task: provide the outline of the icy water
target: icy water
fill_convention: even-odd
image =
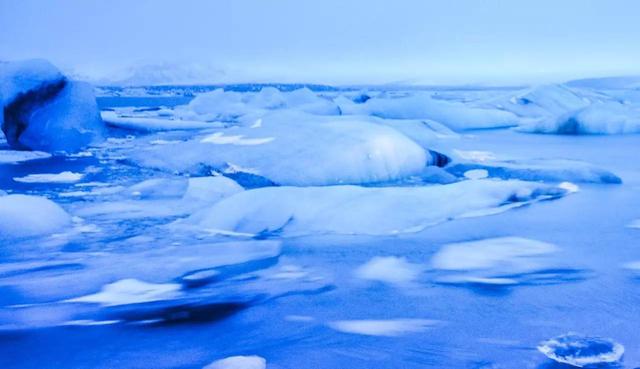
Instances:
[[[86,212],[97,192],[133,184],[154,175],[152,170],[135,167],[113,150],[133,143],[127,132],[111,132],[117,138],[91,151],[91,156],[44,159],[0,166],[0,188],[12,193],[46,195],[71,210],[84,209],[84,220],[71,233],[36,244],[6,245],[0,255],[0,368],[200,368],[217,359],[237,355],[258,355],[266,358],[269,368],[561,368],[535,349],[541,341],[570,332],[612,338],[626,347],[622,368],[640,367],[640,278],[622,265],[640,259],[640,230],[626,226],[640,217],[640,136],[563,136],[522,134],[507,130],[487,130],[465,134],[456,147],[462,150],[488,151],[497,157],[580,159],[603,167],[622,177],[622,185],[580,184],[580,191],[558,200],[542,202],[495,215],[455,220],[414,233],[387,237],[355,236],[318,236],[280,239],[276,234],[255,242],[267,248],[258,264],[246,263],[241,271],[225,271],[231,274],[257,272],[216,289],[194,293],[192,307],[200,308],[202,314],[158,324],[151,306],[149,318],[109,324],[113,320],[145,313],[99,310],[51,303],[63,296],[70,298],[94,293],[106,282],[137,275],[175,278],[180,263],[197,265],[192,270],[207,269],[179,250],[181,245],[195,246],[221,240],[217,238],[195,238],[159,227],[181,216],[172,203],[153,202],[154,217]],[[549,268],[535,275],[518,274],[516,284],[444,283],[446,273],[430,267],[433,255],[446,244],[513,235],[558,245]],[[374,257],[398,256],[425,268],[414,281],[387,284],[358,278],[355,271]],[[410,327],[397,334],[379,335],[358,334],[338,322],[353,320],[398,320],[405,320]],[[86,173],[81,183],[101,183],[88,188],[71,184],[16,183],[12,178],[35,173],[57,173],[67,171]],[[278,260],[269,252],[270,242],[282,242]],[[210,300],[234,302],[224,309],[201,303]],[[82,317],[104,325],[70,324]],[[27,298],[16,291],[38,291]],[[218,257],[207,253],[196,258]]]

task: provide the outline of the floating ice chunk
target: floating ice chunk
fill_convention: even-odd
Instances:
[[[208,122],[189,120],[160,118],[119,116],[115,111],[104,111],[100,113],[103,121],[109,125],[116,127],[133,130],[142,131],[156,131],[179,130],[195,130],[219,127],[221,125]]]
[[[636,219],[628,224],[627,227],[631,228],[635,228],[640,229],[640,219]]]
[[[45,159],[51,157],[51,154],[43,152],[37,151],[27,151],[5,150],[0,150],[0,164],[13,164],[27,161]]]
[[[172,283],[158,284],[144,282],[136,279],[124,279],[104,286],[100,292],[89,295],[66,300],[68,302],[96,303],[105,306],[111,306],[127,304],[132,304],[170,299],[180,296],[181,285]]]
[[[506,127],[516,126],[518,122],[518,117],[508,111],[472,107],[461,103],[433,99],[428,93],[415,93],[405,97],[393,97],[381,96],[372,98],[361,104],[352,103],[339,105],[344,114],[355,114],[372,115],[384,118],[403,119],[428,119],[439,122],[454,130]]]
[[[137,198],[143,199],[156,198],[178,198],[184,195],[187,190],[189,184],[187,178],[182,178],[154,178],[146,180],[129,187],[127,191],[129,193]]]
[[[640,111],[636,108],[621,104],[617,102],[606,102],[604,103],[595,103],[587,107],[560,115],[519,126],[517,129],[524,132],[539,133],[568,134],[576,135],[583,134],[617,134],[640,133]]]
[[[506,272],[514,269],[520,271],[533,269],[539,264],[532,262],[531,257],[543,256],[557,251],[557,246],[539,241],[516,237],[502,237],[446,245],[432,257],[432,264],[434,268],[442,270],[464,271],[471,270],[502,269]]]
[[[47,61],[40,59],[34,59],[17,62],[6,62],[0,63],[0,98],[0,102],[4,101],[7,105],[14,101],[19,95],[32,93],[62,82],[66,79],[57,68]]]
[[[385,235],[405,232],[418,232],[426,227],[463,216],[469,216],[470,212],[491,210],[495,213],[534,201],[559,197],[566,194],[566,190],[537,183],[510,181],[475,180],[459,182],[454,184],[423,187],[388,187],[374,188],[351,186],[313,187],[271,187],[245,191],[225,199],[177,224],[200,229],[214,229],[254,234],[262,232],[281,232],[284,237],[318,233]]]
[[[465,172],[464,173],[464,177],[471,180],[482,179],[487,178],[489,175],[487,170],[483,169],[473,169]]]
[[[623,266],[625,269],[636,272],[636,273],[640,273],[640,261],[634,261],[624,264]]]
[[[421,273],[422,269],[419,265],[410,263],[405,258],[397,257],[375,257],[354,271],[356,276],[363,279],[378,281],[394,284],[398,284],[410,282],[416,278]]]
[[[57,204],[43,197],[20,195],[8,195],[4,196],[0,196],[0,239],[5,239],[29,237],[44,236],[63,230],[71,225],[71,217]]]
[[[534,280],[537,276],[542,279],[553,276],[544,275],[545,271],[555,266],[549,257],[559,250],[555,245],[538,241],[516,237],[504,237],[444,245],[433,257],[431,263],[433,268],[443,273],[437,280],[447,283],[480,284],[505,285],[516,284],[523,280]]]
[[[475,162],[483,162],[492,161],[496,159],[495,154],[489,151],[485,151],[471,150],[472,151],[458,150],[457,149],[452,151],[461,159],[470,161]]]
[[[348,320],[336,321],[329,323],[330,327],[338,331],[345,333],[357,334],[371,336],[379,336],[394,337],[401,336],[413,333],[417,333],[425,331],[441,323],[435,320],[417,319],[391,319],[389,320]]]
[[[585,107],[589,104],[589,101],[575,91],[563,85],[542,85],[527,90],[511,98],[509,103],[502,103],[505,108],[521,116],[553,116]]]
[[[257,356],[234,356],[219,360],[218,360],[204,367],[203,369],[266,369],[266,361],[264,358]]]
[[[74,183],[80,181],[84,176],[84,174],[67,171],[59,173],[52,174],[54,173],[31,174],[23,177],[14,177],[13,180],[17,182],[26,183]]]
[[[258,175],[275,184],[299,186],[379,182],[389,181],[420,173],[425,166],[435,161],[435,157],[406,136],[393,129],[376,123],[365,117],[323,117],[291,112],[266,114],[260,128],[248,128],[238,127],[226,129],[212,139],[249,143],[254,145],[221,144],[201,143],[212,136],[198,137],[183,143],[163,147],[153,146],[126,154],[141,165],[172,171],[201,173],[203,167],[223,171],[231,165],[243,168],[252,168],[252,174]]]
[[[531,159],[529,160],[487,161],[480,163],[455,163],[450,165],[445,168],[448,172],[459,177],[465,176],[465,173],[471,170],[482,170],[486,171],[489,177],[505,179],[516,179],[530,181],[591,183],[607,183],[618,184],[623,181],[613,173],[607,170],[585,162],[573,160],[559,159]]]
[[[620,344],[609,339],[604,338],[584,336],[573,333],[559,336],[543,342],[538,347],[539,351],[554,361],[578,367],[584,367],[594,365],[615,363],[619,361],[624,353],[624,347]]]

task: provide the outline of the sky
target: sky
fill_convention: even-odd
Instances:
[[[640,1],[630,0],[438,0],[136,0],[0,0],[0,60],[46,58],[66,70],[93,78],[122,78],[140,66],[152,65],[159,69],[182,69],[178,77],[190,70],[192,79],[202,75],[223,82],[306,82],[336,84],[369,84],[396,83],[419,84],[507,84],[556,82],[576,78],[618,75],[640,75]]]

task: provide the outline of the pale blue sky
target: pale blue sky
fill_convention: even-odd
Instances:
[[[233,78],[244,79],[338,83],[378,83],[400,81],[427,83],[477,83],[544,82],[590,76],[640,74],[640,0],[531,0],[527,1],[471,0],[446,1],[408,0],[321,0],[185,0],[181,1],[151,0],[140,1],[128,0],[0,0],[0,59],[43,57],[67,68],[76,68],[85,74],[97,74],[139,63],[204,63],[232,71]]]

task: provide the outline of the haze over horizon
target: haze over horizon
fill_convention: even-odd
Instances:
[[[44,58],[75,74],[95,80],[124,80],[142,72],[142,77],[227,83],[236,82],[297,82],[339,84],[371,84],[394,83],[419,84],[512,84],[558,82],[579,78],[627,75],[640,75],[640,47],[630,48],[640,37],[640,28],[637,24],[640,3],[631,0],[591,1],[584,0],[521,2],[492,0],[483,2],[464,0],[448,3],[400,0],[391,9],[386,1],[374,0],[304,2],[289,0],[267,2],[258,0],[186,1],[84,1],[62,0],[45,5],[35,0],[16,1],[0,0],[0,22],[4,29],[0,36],[0,60]],[[152,65],[151,71],[137,70],[140,65]]]

